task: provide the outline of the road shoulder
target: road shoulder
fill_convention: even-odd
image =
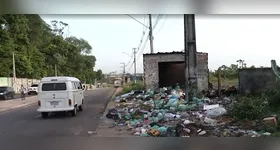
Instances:
[[[38,101],[38,97],[36,96],[29,96],[31,97],[26,97],[26,99],[25,100],[21,100],[20,98],[9,100],[1,100],[0,103],[0,113],[1,113],[13,110],[19,108],[28,106],[34,104]]]
[[[127,126],[115,126],[114,121],[110,119],[106,118],[106,115],[108,111],[109,110],[113,108],[114,108],[116,103],[112,100],[114,99],[116,94],[122,91],[122,88],[117,88],[119,89],[116,89],[113,95],[109,101],[101,118],[98,126],[96,130],[96,135],[94,136],[101,137],[126,137],[131,136],[132,132],[130,132]]]

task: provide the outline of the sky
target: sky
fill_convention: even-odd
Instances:
[[[223,65],[237,64],[236,60],[243,59],[248,66],[265,66],[270,67],[270,60],[275,58],[276,62],[280,59],[280,15],[195,15],[196,33],[197,52],[208,52],[208,69],[214,70]],[[132,48],[138,48],[144,31],[146,30],[143,41],[136,56],[137,73],[143,73],[143,60],[142,53],[150,53],[150,48],[149,41],[145,43],[148,32],[144,26],[127,15],[40,15],[49,25],[51,20],[55,20],[62,21],[69,24],[68,35],[74,36],[87,40],[92,47],[92,53],[97,59],[94,70],[101,69],[105,74],[113,71],[122,72],[121,63],[127,63],[126,72],[133,73],[132,60]],[[183,15],[163,15],[159,20],[153,31],[154,41],[154,53],[163,52],[182,51],[184,48],[184,38]],[[147,15],[130,15],[147,26],[148,24],[148,19]],[[152,22],[156,24],[156,19],[159,15],[152,15]]]

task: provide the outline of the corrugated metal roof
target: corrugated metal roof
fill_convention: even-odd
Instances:
[[[142,55],[159,55],[166,54],[164,55],[169,54],[184,54],[184,51],[175,51],[171,52],[165,52],[151,53],[147,53]],[[203,54],[207,54],[209,53],[201,52],[196,52],[199,53]]]

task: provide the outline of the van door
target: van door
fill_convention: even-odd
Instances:
[[[79,84],[79,91],[80,99],[83,100],[84,98],[84,90],[83,90],[81,82],[77,83]]]
[[[68,98],[67,83],[65,82],[52,82],[48,83],[41,83],[41,91],[42,91],[39,96],[41,103],[41,107],[48,108],[64,108],[69,106],[68,103]]]
[[[79,104],[79,94],[78,96],[79,92],[78,94],[78,88],[76,82],[71,82],[72,84],[73,98],[73,102],[74,104],[78,104],[79,106],[78,102]]]

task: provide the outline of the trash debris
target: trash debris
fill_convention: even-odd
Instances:
[[[88,134],[95,134],[95,132],[93,131],[88,131]]]
[[[150,89],[146,91],[138,91],[136,90],[119,96],[115,99],[116,107],[107,112],[106,117],[114,120],[116,126],[126,126],[135,133],[132,135],[147,137],[191,137],[198,136],[221,137],[236,137],[247,136],[252,137],[269,136],[272,134],[268,132],[259,133],[253,130],[248,130],[231,124],[232,121],[225,116],[228,112],[228,108],[233,102],[230,96],[234,95],[238,92],[234,86],[220,91],[225,96],[220,98],[217,95],[217,91],[211,89],[207,92],[204,92],[204,97],[202,98],[194,97],[188,101],[184,100],[185,92],[178,86],[173,89],[170,87],[165,87],[158,90]],[[265,117],[264,122],[276,122],[276,119],[266,118]]]
[[[277,122],[276,117],[267,117],[269,118],[265,118],[263,119],[264,123],[269,124],[267,125],[277,126]]]

